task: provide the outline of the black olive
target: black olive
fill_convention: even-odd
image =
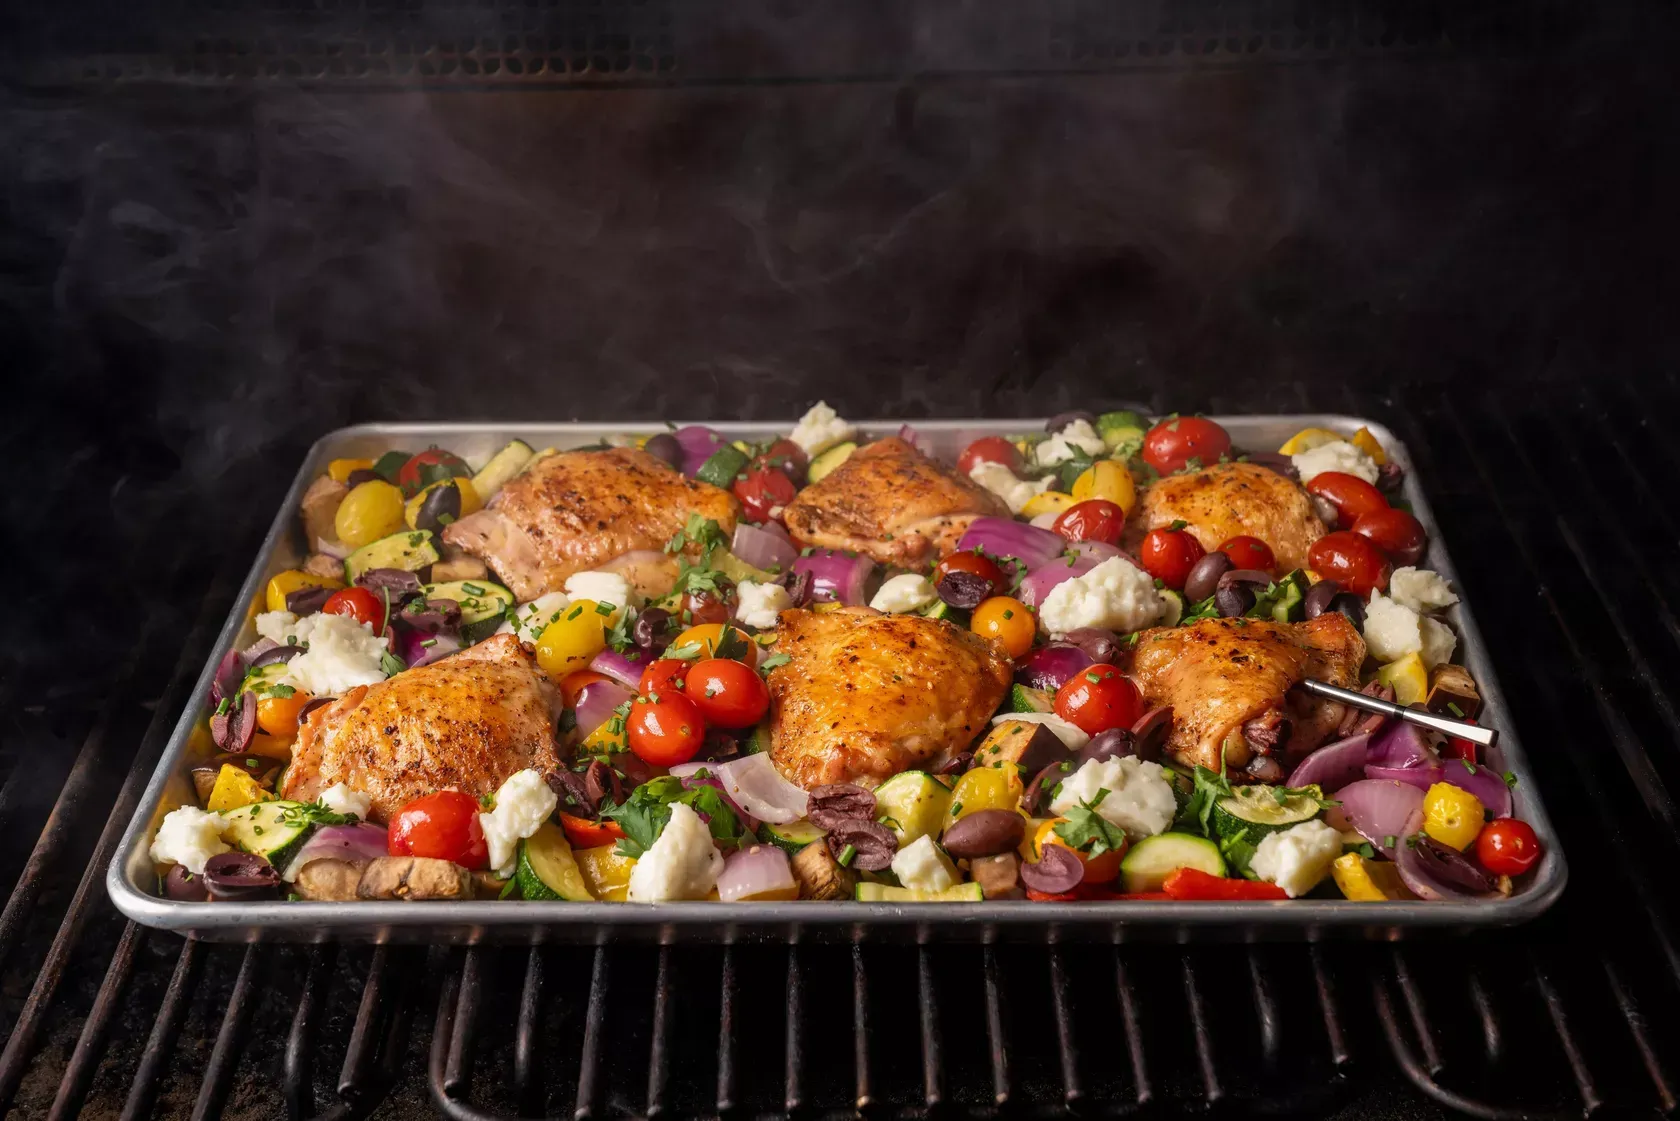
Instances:
[[[673,614],[665,609],[651,607],[644,610],[638,617],[633,629],[632,636],[638,648],[651,656],[655,656],[668,646],[671,638],[669,625]]]
[[[1303,600],[1304,615],[1308,619],[1316,618],[1331,608],[1331,603],[1341,591],[1339,583],[1331,579],[1323,579],[1310,587]]]
[[[1020,879],[1031,889],[1048,894],[1060,894],[1069,892],[1083,881],[1084,865],[1077,853],[1059,844],[1047,844],[1040,847],[1039,861],[1023,863],[1020,870]]]
[[[250,662],[251,669],[278,662],[288,661],[292,658],[304,652],[302,646],[288,645],[279,645],[253,657]]]
[[[1355,628],[1362,631],[1365,617],[1365,611],[1364,604],[1360,597],[1352,593],[1343,592],[1336,595],[1331,601],[1330,609],[1341,613],[1348,618]]]
[[[1219,588],[1215,595],[1215,603],[1221,616],[1229,618],[1241,617],[1251,609],[1255,601],[1253,594],[1243,584]]]
[[[680,469],[683,459],[683,453],[681,445],[671,433],[659,433],[649,438],[643,448],[645,452],[663,461],[674,468]]]
[[[1159,761],[1166,741],[1171,732],[1173,721],[1173,710],[1169,705],[1148,710],[1129,730],[1135,742],[1134,752],[1139,758],[1148,761]]]
[[[303,587],[288,593],[285,598],[285,609],[295,615],[302,616],[316,613],[322,610],[326,603],[337,590],[330,587]]]
[[[262,856],[234,851],[223,853],[212,857],[206,862],[203,879],[211,897],[217,900],[250,900],[273,894],[280,882],[279,872]]]
[[[959,570],[948,573],[939,580],[936,589],[941,599],[950,606],[965,610],[972,610],[992,594],[993,586],[990,580],[975,573]]]
[[[1425,835],[1416,837],[1416,852],[1427,871],[1442,882],[1465,891],[1480,893],[1492,891],[1496,886],[1494,877],[1461,853]],[[1409,838],[1403,843],[1411,843]]]
[[[1191,604],[1200,603],[1215,594],[1220,577],[1235,567],[1227,554],[1218,551],[1206,554],[1197,561],[1188,574],[1183,590],[1187,601]]]
[[[1120,643],[1114,632],[1098,628],[1084,627],[1067,632],[1064,637],[1065,641],[1078,647],[1093,663],[1114,664],[1120,652]]]
[[[210,896],[203,877],[192,873],[181,865],[173,865],[164,880],[163,891],[166,898],[177,901],[188,902],[207,902]]]
[[[453,480],[435,486],[428,490],[416,514],[415,528],[424,531],[438,532],[447,525],[460,518],[462,507],[461,492]]]
[[[1077,759],[1079,767],[1089,762],[1136,755],[1138,746],[1130,730],[1114,728],[1105,730],[1096,734],[1079,753]]]
[[[346,479],[347,488],[353,489],[363,483],[373,481],[383,481],[383,477],[374,470],[367,468],[358,468],[350,472]]]

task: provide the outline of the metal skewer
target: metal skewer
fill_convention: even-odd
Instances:
[[[1311,679],[1305,679],[1301,685],[1307,692],[1338,701],[1357,708],[1394,717],[1453,736],[1465,739],[1484,747],[1494,746],[1498,736],[1497,730],[1401,705]]]

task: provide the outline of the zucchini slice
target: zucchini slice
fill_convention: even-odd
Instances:
[[[802,819],[786,824],[764,823],[760,831],[761,840],[775,846],[792,855],[827,836],[825,831],[812,824],[807,820]]]
[[[1053,698],[1050,693],[1017,684],[1012,687],[1008,701],[1008,711],[1016,713],[1044,713],[1051,712],[1053,708]]]
[[[470,481],[481,502],[486,502],[535,457],[532,449],[525,442],[516,439],[501,448]]]
[[[374,541],[353,552],[344,562],[347,581],[353,585],[359,576],[370,569],[387,568],[418,572],[437,562],[439,555],[432,533],[422,530],[405,530]]]
[[[900,849],[927,835],[937,836],[948,812],[952,795],[949,789],[924,771],[905,771],[893,777],[875,790],[877,820],[895,833]]]
[[[461,636],[469,645],[489,636],[497,630],[515,604],[515,597],[509,589],[488,580],[462,580],[424,585],[421,595],[427,599],[437,598],[455,600],[461,607]]]
[[[303,811],[303,804],[295,801],[275,800],[249,804],[223,814],[224,825],[223,838],[240,850],[265,857],[278,870],[282,872],[314,828],[314,822]]]
[[[564,833],[551,822],[546,822],[530,837],[520,842],[515,878],[522,896],[525,900],[561,900],[577,902],[590,902],[595,900],[589,891]]]
[[[858,446],[855,442],[847,441],[836,445],[814,457],[810,462],[807,472],[807,484],[813,484],[820,481],[838,467],[856,451]]]
[[[1283,788],[1261,785],[1235,787],[1234,796],[1217,800],[1210,821],[1213,832],[1222,839],[1230,839],[1246,832],[1248,842],[1256,843],[1268,833],[1280,831],[1317,817],[1320,811],[1316,788],[1305,788],[1303,792],[1284,793]]]
[[[749,461],[747,455],[733,446],[725,444],[718,446],[697,471],[695,477],[701,481],[726,490],[730,489]]]
[[[977,883],[965,883],[940,891],[922,891],[865,881],[857,883],[854,898],[861,902],[916,903],[933,902],[982,902],[984,897],[981,885]]]
[[[1226,864],[1217,844],[1205,838],[1185,833],[1167,832],[1146,838],[1133,846],[1121,861],[1121,875],[1126,893],[1160,892],[1167,876],[1179,868],[1190,867],[1221,877],[1227,874]]]

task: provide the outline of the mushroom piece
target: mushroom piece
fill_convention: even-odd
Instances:
[[[308,548],[312,551],[320,548],[319,541],[336,542],[334,519],[339,506],[350,490],[348,486],[323,474],[315,480],[306,491],[301,504],[302,515]]]
[[[1017,853],[1007,852],[973,860],[970,867],[971,879],[981,886],[985,899],[1016,898],[1022,895],[1019,885],[1019,873],[1020,861]]]
[[[824,842],[820,840],[806,846],[793,856],[790,863],[799,888],[799,899],[820,900],[852,899],[856,886],[856,876],[852,870],[839,864]]]
[[[363,874],[363,867],[356,862],[326,858],[311,860],[299,871],[292,887],[295,893],[306,900],[343,902],[357,900],[358,886]]]
[[[357,887],[357,897],[362,899],[447,900],[473,899],[474,885],[471,873],[465,868],[448,861],[438,859],[405,856],[401,857],[382,857],[371,861],[363,871]]]
[[[325,553],[312,553],[301,566],[302,571],[318,576],[341,581],[344,580],[345,571],[343,561]]]
[[[482,580],[488,578],[488,569],[483,560],[465,553],[459,546],[444,544],[439,560],[433,564],[431,577],[434,584],[463,580]]]
[[[1456,707],[1465,719],[1475,718],[1482,703],[1477,686],[1469,671],[1462,666],[1448,663],[1438,666],[1431,677],[1426,706],[1432,712],[1440,714],[1452,714],[1452,706]]]

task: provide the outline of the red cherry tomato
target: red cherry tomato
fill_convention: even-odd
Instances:
[[[412,856],[447,860],[471,869],[481,869],[488,865],[488,850],[478,817],[482,807],[472,795],[458,791],[443,791],[414,799],[401,808],[391,820],[388,832],[388,852],[394,856]]]
[[[322,612],[348,617],[365,624],[377,635],[384,634],[383,627],[386,620],[386,605],[380,596],[363,587],[349,587],[336,592],[325,602]]]
[[[788,439],[782,438],[771,443],[764,457],[769,466],[781,469],[796,485],[802,484],[806,477],[808,466],[808,456],[799,445]]]
[[[1130,727],[1143,715],[1143,702],[1139,689],[1114,666],[1094,663],[1070,678],[1056,693],[1053,706],[1056,714],[1092,735],[1108,729]]]
[[[1184,416],[1158,423],[1145,435],[1140,456],[1152,468],[1163,475],[1173,473],[1189,466],[1189,460],[1194,459],[1202,466],[1211,465],[1229,452],[1232,443],[1228,434],[1218,423],[1200,417]]]
[[[1527,871],[1541,857],[1542,849],[1534,830],[1524,822],[1513,818],[1501,818],[1485,824],[1477,839],[1477,858],[1487,870],[1496,874],[1515,876]]]
[[[647,763],[667,767],[687,762],[697,754],[704,742],[705,722],[699,707],[681,692],[660,692],[655,700],[652,696],[638,696],[632,704],[628,728],[628,741],[632,752]]]
[[[1390,507],[1369,512],[1359,516],[1352,526],[1352,531],[1368,538],[1388,555],[1396,565],[1411,565],[1421,558],[1427,545],[1427,534],[1420,522],[1412,514],[1400,509]]]
[[[768,687],[756,671],[742,662],[730,659],[709,658],[699,660],[686,674],[682,692],[697,706],[709,726],[731,729],[755,726],[765,715],[770,703]]]
[[[1237,569],[1251,569],[1270,573],[1275,569],[1276,561],[1272,549],[1263,541],[1253,536],[1239,535],[1229,539],[1219,546],[1218,551],[1224,553]]]
[[[940,580],[954,572],[966,572],[980,577],[990,582],[991,588],[986,597],[1007,591],[1008,577],[997,563],[988,557],[972,551],[965,551],[952,554],[941,560],[935,568],[933,582],[937,585]]]
[[[1140,547],[1140,563],[1144,570],[1174,590],[1182,590],[1191,570],[1205,554],[1205,550],[1198,540],[1187,531],[1158,527],[1145,535]]]
[[[674,658],[658,658],[646,667],[639,682],[638,692],[643,695],[661,694],[680,691],[682,686],[681,679],[690,667],[690,662]]]
[[[684,626],[706,624],[719,624],[728,622],[731,616],[731,609],[726,601],[710,592],[689,592],[683,596],[680,620]]]
[[[1309,548],[1308,565],[1321,576],[1338,581],[1345,589],[1367,598],[1373,590],[1386,589],[1391,569],[1389,562],[1379,549],[1367,538],[1351,531],[1336,531],[1321,538]]]
[[[792,501],[797,493],[797,489],[791,478],[781,468],[771,465],[769,456],[761,456],[754,460],[733,483],[732,491],[742,504],[745,515],[750,521],[762,523],[774,520],[782,508]]]
[[[977,463],[984,462],[998,463],[1014,471],[1020,469],[1022,458],[1018,448],[1010,441],[1000,436],[987,436],[972,442],[963,452],[958,460],[958,469],[966,478]]]
[[[1071,542],[1096,541],[1112,545],[1118,545],[1124,529],[1125,515],[1123,508],[1111,501],[1103,499],[1089,499],[1073,505],[1061,513],[1052,525],[1053,530]]]
[[[450,452],[434,447],[413,456],[399,468],[396,482],[406,497],[412,497],[430,483],[453,477],[470,477],[472,473],[467,464],[459,457]]]
[[[1308,492],[1331,503],[1338,511],[1338,528],[1349,529],[1361,515],[1388,509],[1388,502],[1377,488],[1354,475],[1331,471],[1317,474],[1304,486]]]

